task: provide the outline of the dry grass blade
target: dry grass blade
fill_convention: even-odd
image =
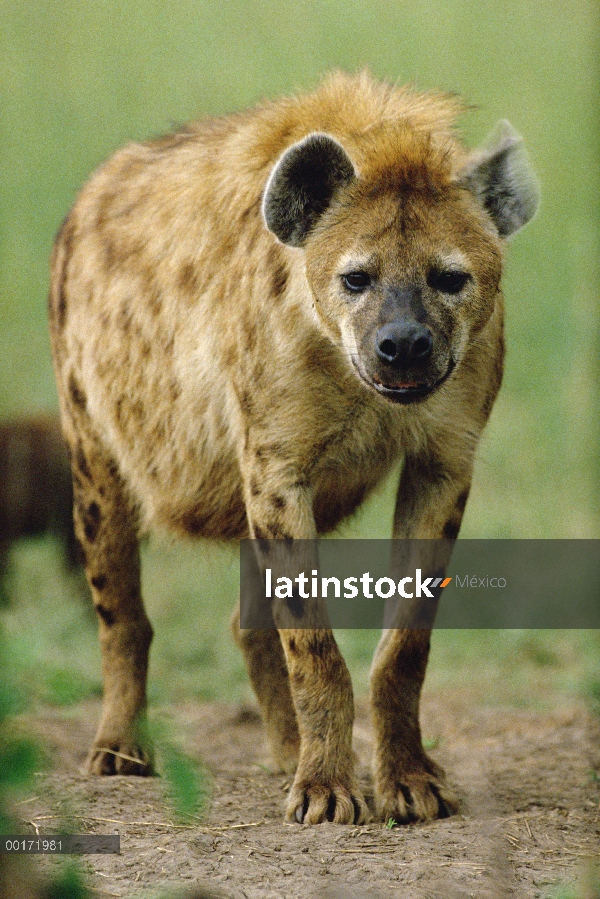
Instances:
[[[99,747],[98,750],[100,752],[105,752],[112,755],[137,764],[147,767],[149,763],[140,759],[121,752],[117,751],[104,747]]]

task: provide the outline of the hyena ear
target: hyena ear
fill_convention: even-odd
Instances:
[[[267,226],[282,243],[295,247],[302,246],[313,226],[329,205],[336,190],[355,178],[354,167],[346,152],[338,142],[327,134],[314,132],[285,151],[277,163],[267,183],[264,194],[262,209]]]
[[[523,140],[507,120],[502,120],[498,125],[483,149],[473,154],[465,169],[460,174],[459,181],[478,197],[493,220],[501,237],[508,237],[522,227],[534,216],[539,204],[539,185],[523,146]]]

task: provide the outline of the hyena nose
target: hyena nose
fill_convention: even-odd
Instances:
[[[433,336],[427,327],[415,321],[398,321],[385,324],[376,332],[375,345],[377,356],[384,362],[402,368],[426,362],[431,356],[433,349]]]

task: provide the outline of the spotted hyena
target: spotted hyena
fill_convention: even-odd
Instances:
[[[519,136],[505,122],[485,149],[470,155],[452,130],[461,103],[453,96],[392,87],[370,78],[334,74],[313,93],[263,104],[248,112],[201,121],[160,140],[126,146],[87,182],[61,230],[53,252],[50,309],[52,342],[65,434],[71,449],[75,499],[74,517],[98,616],[103,660],[105,706],[87,766],[95,774],[152,772],[151,750],[143,737],[147,666],[152,630],[141,600],[138,535],[150,527],[205,538],[310,538],[330,531],[355,509],[403,455],[393,528],[395,538],[456,538],[469,492],[475,449],[501,383],[503,351],[503,304],[500,287],[504,240],[532,217],[538,200]],[[369,815],[352,767],[353,696],[349,674],[330,630],[240,630],[238,615],[233,627],[257,695],[274,761],[295,777],[287,805],[288,820],[362,822]],[[386,630],[374,659],[371,692],[376,745],[374,769],[377,815],[402,821],[448,815],[457,805],[440,768],[422,748],[418,709],[429,647],[428,630]]]

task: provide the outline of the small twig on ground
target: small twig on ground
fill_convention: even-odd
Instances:
[[[133,757],[124,753],[117,751],[111,749],[106,747],[98,747],[98,751],[105,752],[112,755],[135,763],[146,767],[149,763],[138,758]]]
[[[522,848],[517,837],[507,834],[503,834],[504,838],[511,843],[512,846],[516,848],[521,849]]]

